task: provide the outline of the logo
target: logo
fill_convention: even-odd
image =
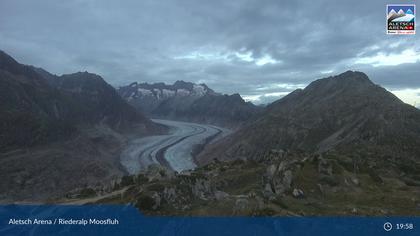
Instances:
[[[387,7],[387,34],[415,34],[415,4],[388,4]]]

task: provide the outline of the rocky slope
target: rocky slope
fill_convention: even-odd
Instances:
[[[204,84],[195,84],[182,81],[178,81],[171,85],[167,85],[163,83],[148,84],[146,83],[139,84],[134,82],[128,86],[120,87],[118,91],[121,96],[132,105],[141,111],[154,117],[202,123],[207,123],[224,126],[236,127],[253,117],[259,112],[260,108],[244,101],[238,94],[230,95],[224,95],[216,93]]]
[[[339,216],[347,215],[374,216],[418,215],[420,211],[420,182],[406,176],[402,177],[398,175],[386,175],[369,166],[362,160],[358,161],[347,156],[331,152],[321,155],[311,154],[300,152],[291,153],[280,150],[270,150],[260,161],[248,160],[239,160],[228,162],[214,162],[189,172],[177,174],[158,166],[150,166],[146,172],[136,176],[126,176],[116,189],[129,187],[125,193],[102,199],[96,203],[117,204],[133,203],[144,213],[154,215],[213,216],[231,216],[235,215],[258,216]],[[420,168],[420,163],[416,163],[412,168]]]
[[[267,150],[276,149],[299,150],[315,153],[322,153],[330,150],[334,150],[344,153],[355,153],[359,152],[374,157],[391,156],[392,158],[408,160],[417,159],[420,155],[420,110],[404,103],[392,94],[381,87],[372,83],[364,73],[349,71],[339,75],[315,81],[302,90],[297,90],[268,106],[265,112],[254,122],[209,148],[199,159],[203,164],[215,158],[224,159],[247,158],[260,158]]]
[[[44,199],[82,185],[87,184],[99,183],[103,180],[108,181],[116,176],[120,176],[124,173],[118,165],[118,151],[124,143],[124,138],[119,132],[130,129],[144,135],[161,132],[164,128],[155,124],[131,107],[118,95],[116,91],[99,76],[88,73],[77,73],[69,75],[57,76],[50,74],[44,70],[21,64],[5,53],[0,51],[0,163],[1,174],[0,189],[2,193],[0,199],[16,200],[28,198],[31,200]]]

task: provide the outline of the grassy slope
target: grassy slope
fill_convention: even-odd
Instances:
[[[364,161],[355,160],[355,158],[336,154],[328,154],[323,157],[332,167],[332,175],[326,175],[319,172],[318,168],[319,160],[315,157],[311,157],[297,161],[294,167],[292,186],[285,193],[271,197],[264,197],[262,179],[269,164],[264,162],[242,161],[213,163],[195,170],[189,176],[181,175],[171,178],[147,181],[142,174],[142,181],[138,181],[121,197],[117,196],[109,199],[104,199],[100,203],[133,203],[147,214],[158,215],[204,215],[208,216],[223,215],[252,215],[256,216],[269,215],[304,215],[308,216],[319,215],[420,215],[420,188],[417,180],[418,176],[410,171],[397,173],[390,167],[383,166],[369,167],[367,157]],[[195,196],[192,192],[194,182],[201,179],[209,181],[211,190],[202,198]],[[174,202],[166,202],[164,195],[165,189],[175,188],[178,196]],[[217,190],[225,192],[230,196],[217,201],[211,193]],[[299,198],[293,197],[292,192],[294,188],[303,190],[305,197]],[[150,197],[154,194],[162,195],[159,207],[153,208],[156,202]],[[246,207],[238,207],[238,199],[246,199]],[[420,167],[420,163],[410,163],[414,169]]]

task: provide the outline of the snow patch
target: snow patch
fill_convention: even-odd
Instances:
[[[199,96],[204,96],[206,94],[206,90],[204,86],[200,85],[198,85],[194,84],[193,86],[193,90],[194,94],[198,95]]]
[[[167,98],[175,96],[175,91],[166,89],[163,89],[162,92],[163,97]]]
[[[190,92],[188,90],[184,89],[178,89],[176,93],[178,96],[186,96],[190,95]]]
[[[140,88],[139,87],[137,91],[143,96],[151,96],[153,95],[152,91],[146,89]]]
[[[153,89],[153,91],[156,95],[156,96],[159,100],[162,96],[162,92],[158,89]]]

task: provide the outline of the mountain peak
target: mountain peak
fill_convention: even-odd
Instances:
[[[235,93],[227,97],[231,97],[233,100],[237,100],[241,102],[244,102],[243,98],[239,95],[241,94]]]
[[[72,80],[87,83],[103,83],[105,82],[103,78],[100,76],[96,74],[85,71],[86,72],[77,72],[75,73],[62,75],[61,78],[68,80]]]
[[[326,78],[332,80],[338,80],[339,82],[343,82],[350,83],[348,82],[355,83],[360,83],[367,84],[365,83],[373,84],[372,82],[365,73],[357,71],[353,71],[349,70],[345,72],[335,76],[330,77]]]
[[[298,90],[269,105],[261,115],[242,129],[225,139],[225,142],[211,148],[211,153],[202,153],[203,163],[216,157],[220,160],[235,158],[248,158],[263,157],[265,152],[272,149],[295,150],[322,152],[333,150],[345,153],[349,150],[378,150],[383,155],[390,155],[390,150],[394,156],[418,156],[420,152],[420,111],[404,103],[385,89],[371,82],[365,74],[361,72],[348,71],[339,75],[317,80],[302,90]]]
[[[353,78],[358,78],[362,79],[369,80],[368,76],[364,73],[359,71],[353,71],[349,70],[347,71],[342,73],[335,77]]]
[[[343,110],[347,106],[357,103],[363,104],[369,101],[371,102],[375,101],[379,103],[384,102],[401,104],[402,102],[394,95],[371,81],[365,73],[356,71],[347,71],[338,75],[316,80],[308,85],[304,90],[296,91],[273,103],[273,105],[268,107],[274,107],[281,108],[282,106],[279,107],[275,104],[287,104],[291,105],[295,104],[299,101],[317,106],[323,104],[328,107],[332,104],[344,103],[339,106],[343,105]]]
[[[102,79],[102,77],[94,73],[91,73],[87,71],[83,71],[85,72],[78,72],[70,74],[67,74],[71,76],[78,77],[88,79],[92,78],[93,79]]]
[[[186,86],[191,85],[194,83],[188,82],[186,82],[182,80],[178,80],[172,85],[177,86]]]
[[[367,87],[371,87],[376,86],[368,77],[365,73],[356,71],[349,71],[351,70],[345,72],[338,75],[325,78],[316,80],[307,86],[304,91],[319,90],[327,91],[328,90],[351,90],[366,89]]]

